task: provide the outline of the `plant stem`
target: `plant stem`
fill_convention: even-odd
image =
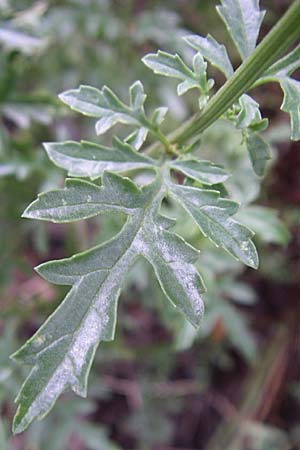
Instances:
[[[235,72],[233,76],[224,84],[208,103],[203,112],[195,115],[182,124],[179,128],[174,131],[167,136],[169,143],[179,147],[186,143],[190,138],[195,137],[200,134],[225,113],[239,97],[253,86],[270,66],[300,37],[300,0],[295,0],[283,16],[256,48],[253,52],[241,65]],[[155,143],[146,149],[146,153],[151,154],[156,154],[159,150],[160,144]]]
[[[158,126],[154,126],[151,121],[146,118],[147,117],[142,117],[140,120],[143,125],[149,130],[152,135],[156,137],[164,147],[166,153],[172,153],[172,147],[169,142],[168,137],[163,134]]]
[[[256,48],[253,52],[236,71],[232,77],[228,80],[211,100],[208,104],[203,113],[197,115],[185,124],[174,137],[172,135],[172,141],[182,144],[192,137],[201,133],[220,117],[240,96],[252,86],[271,64],[273,64],[290,46],[296,39],[300,37],[300,0],[296,0],[289,8],[285,14]]]

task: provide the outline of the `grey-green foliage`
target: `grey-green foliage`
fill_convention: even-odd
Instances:
[[[221,5],[217,6],[217,10],[224,22],[242,59],[246,59],[252,52],[255,48],[261,24],[265,13],[259,9],[259,0],[221,0]]]
[[[236,127],[242,131],[247,147],[249,155],[254,171],[258,176],[262,176],[265,171],[267,162],[271,157],[269,147],[266,141],[258,133],[266,128],[268,124],[267,119],[262,119],[258,103],[247,94],[243,94],[237,103],[228,112],[227,117],[235,123]],[[233,69],[227,53],[226,48],[209,35],[206,38],[198,36],[192,35],[185,38],[186,42],[192,47],[202,53],[205,58],[214,66],[217,68],[228,78],[233,74]],[[235,34],[232,34],[233,38],[236,38]]]
[[[124,172],[135,169],[151,168],[156,161],[144,155],[137,153],[128,143],[124,143],[115,137],[113,143],[113,148],[98,145],[94,143],[84,141],[80,142],[69,141],[61,143],[45,143],[44,146],[49,157],[56,165],[67,170],[70,176],[87,176],[93,180],[100,177],[105,170],[111,171]]]
[[[166,114],[166,108],[157,108],[150,117],[145,110],[146,96],[141,82],[137,81],[131,86],[129,103],[125,103],[107,87],[100,89],[85,86],[62,93],[60,98],[74,110],[96,119],[96,134],[103,134],[118,123],[131,127],[132,131],[124,142],[114,137],[112,147],[86,142],[46,143],[45,148],[50,158],[72,176],[79,177],[67,180],[64,188],[43,193],[24,211],[24,217],[61,223],[85,219],[109,212],[121,212],[127,219],[121,231],[110,240],[77,255],[61,260],[48,262],[37,267],[37,272],[51,283],[72,286],[61,304],[35,334],[14,356],[17,361],[30,366],[31,370],[17,398],[18,408],[14,421],[14,432],[22,432],[34,419],[45,417],[63,390],[70,389],[82,396],[86,396],[88,376],[96,350],[100,342],[112,340],[115,334],[118,300],[125,277],[137,258],[143,257],[151,264],[164,294],[174,306],[178,308],[194,327],[199,326],[204,310],[202,295],[206,288],[195,265],[199,252],[171,229],[175,222],[161,212],[166,200],[177,203],[191,217],[199,232],[236,259],[253,268],[258,267],[258,257],[252,238],[254,233],[235,218],[240,205],[228,198],[226,187],[222,185],[229,177],[224,168],[186,153],[186,147],[181,148],[162,133],[161,126]],[[185,40],[198,51],[193,61],[193,70],[188,67],[179,56],[162,52],[144,57],[144,62],[156,72],[180,79],[179,95],[194,86],[200,91],[200,109],[204,106],[213,83],[207,80],[205,59],[217,67],[229,78],[232,73],[232,67],[224,47],[209,36],[205,38],[190,37]],[[265,129],[267,122],[262,118],[257,103],[245,92],[225,115],[242,133],[247,142],[253,166],[258,174],[262,174],[269,156],[259,132]],[[237,1],[223,0],[220,12],[243,58],[247,57],[254,48],[263,14],[258,10],[258,1],[244,0]],[[149,134],[159,142],[162,152],[154,158],[139,152]],[[295,67],[294,55],[281,65]],[[289,95],[283,107],[290,110],[292,101]],[[151,173],[151,179],[138,177],[145,170]],[[249,21],[245,12],[247,8],[251,16]]]
[[[217,9],[229,32],[243,60],[248,57],[255,47],[264,13],[259,10],[259,0],[224,0]],[[267,162],[271,157],[269,146],[259,133],[267,127],[267,120],[262,118],[259,109],[259,104],[247,94],[243,94],[227,116],[242,130],[254,171],[259,177],[264,174]],[[280,83],[284,96],[281,109],[290,115],[291,129],[291,140],[300,140],[300,82],[290,77],[300,66],[300,46],[298,45],[295,49],[272,65],[258,81],[257,84],[262,84],[271,81],[276,81]],[[185,36],[185,41],[193,48],[202,54],[207,61],[218,69],[228,78],[233,74],[233,68],[224,45],[220,44],[211,36],[203,37],[195,35]]]
[[[295,49],[275,63],[269,68],[260,80],[261,83],[268,81],[274,81],[279,83],[283,92],[284,96],[281,109],[290,115],[291,129],[291,139],[296,141],[300,139],[300,82],[295,79],[291,78],[291,76],[300,66],[300,44]]]
[[[197,88],[200,92],[199,103],[200,109],[204,108],[209,98],[210,91],[214,83],[211,79],[207,80],[206,73],[206,64],[203,66],[203,58],[223,73],[227,79],[233,75],[234,71],[225,46],[217,42],[209,33],[206,37],[195,35],[189,35],[184,38],[188,45],[197,51],[193,60],[194,71],[187,67],[178,55],[171,55],[160,51],[156,54],[145,55],[143,62],[156,73],[181,79],[181,83],[177,87],[178,95],[185,93],[188,89]],[[267,162],[270,158],[270,152],[267,142],[257,133],[267,128],[267,119],[262,119],[258,103],[248,95],[243,94],[227,115],[242,132],[247,145],[249,156],[255,173],[260,177],[264,174]],[[243,59],[247,57],[254,50],[260,26],[264,13],[259,12],[258,1],[224,1],[218,10],[228,29]],[[288,60],[290,67],[295,65],[296,54]],[[198,60],[201,61],[201,71],[196,69]]]
[[[168,195],[177,198],[192,216],[199,227],[215,244],[224,247],[229,253],[255,268],[258,263],[256,252],[251,240],[252,232],[230,217],[237,211],[237,203],[220,199],[217,191],[178,186],[168,177],[173,162],[166,163],[162,173],[153,160],[152,170],[156,172],[153,182],[141,188],[128,179],[107,171],[103,172],[103,186],[99,186],[87,181],[70,179],[63,190],[51,191],[42,195],[23,212],[25,217],[62,222],[69,222],[94,216],[103,212],[120,211],[128,216],[127,222],[119,234],[110,241],[83,253],[64,260],[45,263],[37,268],[38,273],[51,282],[73,286],[63,303],[33,337],[14,355],[15,359],[33,367],[18,397],[19,408],[14,423],[15,431],[21,431],[35,418],[46,414],[62,391],[70,386],[78,395],[86,395],[87,379],[93,357],[100,340],[112,340],[115,332],[117,302],[123,278],[138,256],[142,256],[150,262],[164,292],[171,302],[180,309],[194,326],[198,326],[203,312],[201,294],[205,289],[202,281],[193,264],[198,256],[198,252],[177,235],[167,230],[173,222],[159,213],[161,201]],[[208,185],[225,177],[224,172],[212,164],[202,163],[206,170],[201,179]],[[85,177],[91,174],[87,163]],[[182,170],[179,164],[175,170]],[[199,207],[199,213],[194,209]]]
[[[96,123],[96,133],[100,135],[105,133],[112,127],[118,123],[134,126],[136,128],[135,132],[128,137],[129,142],[137,148],[140,148],[146,138],[149,131],[155,132],[164,119],[168,108],[157,108],[154,112],[150,120],[146,117],[144,109],[144,104],[146,97],[142,83],[137,80],[130,88],[130,102],[129,106],[123,103],[108,87],[104,86],[101,91],[95,88],[88,86],[82,86],[78,89],[67,91],[60,95],[61,100],[75,110],[85,115],[99,119]]]
[[[208,34],[206,38],[196,35],[186,36],[185,41],[192,47],[196,50],[200,52],[206,60],[216,67],[228,78],[233,75],[233,68],[226,49],[224,45],[218,43],[212,36]]]
[[[201,53],[199,52],[193,57],[193,68],[191,69],[186,65],[178,54],[172,55],[166,52],[158,51],[157,54],[148,54],[143,59],[144,64],[151,69],[157,74],[178,79],[182,81],[177,85],[177,92],[180,97],[182,95],[191,89],[196,88],[200,91],[199,106],[201,110],[206,104],[208,98],[208,94],[215,82],[211,79],[207,80],[206,71],[207,66]]]

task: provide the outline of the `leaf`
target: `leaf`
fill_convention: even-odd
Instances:
[[[169,182],[168,186],[171,196],[178,201],[191,216],[199,227],[202,233],[210,239],[215,245],[220,246],[237,259],[249,266],[254,268],[258,268],[258,256],[254,245],[251,240],[253,236],[253,232],[243,225],[231,217],[237,212],[238,207],[237,203],[226,199],[220,198],[218,191],[200,189],[192,187],[180,186]]]
[[[148,132],[147,128],[143,127],[140,127],[128,136],[125,140],[125,142],[133,147],[137,150],[139,150],[142,146],[146,139],[148,134]]]
[[[69,175],[74,176],[87,177],[95,179],[101,176],[105,170],[112,170],[118,172],[123,172],[136,169],[147,168],[151,168],[157,164],[153,159],[138,153],[128,144],[123,143],[115,137],[113,140],[113,148],[102,146],[86,141],[77,142],[73,141],[68,141],[60,143],[45,143],[44,146],[49,157],[57,166],[67,170]]]
[[[249,329],[247,325],[247,319],[234,307],[228,303],[220,302],[219,309],[218,307],[219,316],[224,323],[228,338],[231,343],[249,362],[253,362],[256,354],[256,343],[253,334]]]
[[[282,245],[286,245],[289,241],[290,237],[288,229],[284,225],[279,219],[277,211],[273,209],[267,207],[261,206],[252,206],[252,205],[244,208],[237,214],[238,218],[246,223],[254,230],[257,235],[263,242],[270,243],[274,243]]]
[[[205,59],[209,61],[212,65],[216,67],[224,74],[226,78],[230,78],[233,74],[233,68],[224,45],[218,43],[212,36],[208,34],[206,38],[196,35],[190,35],[185,37],[184,39],[191,47],[200,52]]]
[[[259,108],[259,104],[247,94],[243,94],[239,99],[240,111],[237,117],[237,128],[241,129],[249,127],[253,122],[257,122],[261,121],[261,114]]]
[[[222,167],[213,164],[209,161],[200,160],[192,159],[182,160],[178,159],[169,163],[169,167],[176,170],[180,171],[188,177],[194,180],[204,184],[211,185],[221,183],[225,181],[228,177],[228,175]]]
[[[259,0],[221,0],[221,5],[217,6],[217,10],[225,24],[242,59],[245,60],[252,52],[255,48],[260,28],[265,12],[266,11],[260,11],[259,6]]]
[[[266,141],[257,133],[250,132],[247,136],[246,143],[252,165],[255,172],[259,177],[264,175],[267,163],[271,158],[270,148]]]
[[[193,70],[190,69],[183,61],[178,54],[173,55],[159,50],[156,54],[147,54],[142,60],[146,66],[153,70],[157,74],[178,79],[183,81],[177,86],[177,91],[178,95],[182,95],[192,88],[196,88],[200,89],[201,93],[205,93],[209,90],[207,85],[206,76],[206,68],[207,66],[203,59],[202,55],[198,53],[194,56],[193,63]]]
[[[72,89],[60,94],[59,98],[74,110],[88,116],[99,118],[96,124],[96,133],[99,135],[103,134],[118,123],[134,126],[140,129],[142,126],[143,141],[146,137],[146,129],[152,131],[154,127],[146,117],[144,109],[144,104],[146,97],[141,81],[136,81],[130,88],[130,102],[129,106],[125,105],[107,86],[104,86],[101,91],[93,87],[82,85],[77,89]]]
[[[292,75],[300,66],[300,45],[299,45],[285,56],[272,65],[264,74],[260,81],[264,80],[265,78],[274,77],[286,77]]]
[[[77,221],[83,219],[89,218],[104,212],[113,210],[128,213],[132,208],[141,207],[142,201],[140,193],[135,184],[128,179],[119,177],[113,173],[105,172],[103,178],[103,185],[100,187],[90,182],[76,179],[67,179],[65,188],[46,192],[39,195],[37,200],[32,203],[28,207],[23,213],[22,217],[42,220],[48,220],[58,223]]]
[[[228,280],[223,287],[224,292],[227,297],[238,304],[243,305],[248,305],[246,306],[254,305],[257,301],[257,295],[255,291],[251,286],[246,283],[237,281],[229,277]],[[243,216],[238,216],[241,217]]]
[[[235,121],[237,129],[242,129],[252,166],[255,173],[259,176],[263,176],[267,165],[267,161],[271,159],[271,155],[268,143],[257,133],[266,129],[268,125],[268,119],[262,119],[258,103],[247,94],[243,94],[239,99],[239,106],[240,110],[236,116]]]
[[[294,79],[289,76],[297,69],[300,67],[300,44],[294,50],[271,66],[269,70],[265,72],[262,78],[258,79],[259,83],[264,83],[271,80],[279,82],[284,95],[283,101],[281,107],[282,110],[290,115],[291,131],[291,139],[295,141],[300,140],[300,81]]]
[[[104,173],[102,188],[79,180],[72,180],[66,189],[55,191],[42,195],[24,212],[26,216],[65,222],[87,217],[88,213],[83,201],[90,195],[96,207],[93,214],[109,211],[126,211],[128,219],[121,231],[111,240],[70,258],[46,263],[39,266],[36,271],[50,282],[72,286],[64,301],[36,333],[18,352],[13,355],[15,359],[32,367],[17,399],[18,407],[14,422],[14,432],[18,433],[24,430],[33,419],[44,417],[52,407],[58,397],[65,389],[70,388],[79,395],[86,396],[87,380],[94,355],[100,341],[113,339],[116,323],[117,304],[123,280],[131,267],[139,256],[146,258],[153,267],[162,289],[171,302],[181,310],[194,326],[198,326],[203,313],[203,303],[200,295],[204,288],[201,278],[193,264],[198,257],[198,252],[177,235],[167,230],[174,222],[159,213],[160,204],[165,195],[165,189],[158,175],[151,184],[140,189],[131,181],[111,173]],[[106,204],[107,199],[112,200],[110,205]]]
[[[284,77],[279,79],[280,84],[284,94],[284,98],[281,107],[282,110],[290,115],[291,131],[291,139],[295,141],[300,140],[300,81],[298,81],[288,77]]]
[[[160,108],[156,108],[153,114],[152,119],[152,123],[157,126],[158,126],[164,121],[167,111],[168,113],[168,108],[166,107],[158,107]]]

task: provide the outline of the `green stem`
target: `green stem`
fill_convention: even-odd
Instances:
[[[153,130],[152,132],[161,142],[165,147],[166,151],[169,152],[170,150],[170,144],[166,136],[158,129],[157,130]]]
[[[152,122],[145,116],[141,118],[140,117],[140,122],[149,130],[151,134],[157,138],[164,147],[166,153],[173,153],[173,147],[170,143],[167,137],[163,134],[158,126],[154,126]]]
[[[290,46],[296,39],[300,37],[300,0],[295,0],[284,15],[257,47],[253,52],[236,71],[233,75],[212,98],[203,112],[193,117],[171,135],[171,142],[181,145],[193,137],[201,133],[225,113],[239,97],[251,87],[263,74]]]

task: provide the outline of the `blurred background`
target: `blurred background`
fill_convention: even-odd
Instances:
[[[215,10],[216,0],[60,0],[54,1],[0,0],[0,397],[0,450],[296,450],[300,448],[300,175],[300,145],[289,141],[288,117],[280,111],[281,93],[276,84],[254,90],[253,95],[261,105],[263,114],[272,123],[265,135],[272,147],[273,159],[263,182],[253,174],[240,134],[229,124],[219,121],[204,134],[199,155],[224,165],[233,174],[228,185],[232,197],[244,205],[238,217],[256,232],[255,242],[259,251],[261,263],[258,271],[247,269],[202,237],[192,223],[170,204],[171,215],[178,217],[176,228],[191,243],[202,251],[198,264],[207,286],[205,319],[197,332],[167,303],[148,264],[141,260],[134,268],[121,295],[116,340],[111,343],[102,343],[97,353],[90,378],[88,399],[81,399],[70,393],[64,394],[46,419],[33,424],[24,434],[11,437],[11,424],[15,409],[13,401],[27,372],[9,360],[9,355],[31,336],[62,299],[66,291],[65,287],[50,285],[34,273],[33,267],[44,261],[68,256],[113,236],[122,226],[123,218],[116,215],[101,216],[87,222],[59,225],[21,219],[21,213],[39,192],[62,185],[65,174],[48,160],[41,144],[45,141],[90,139],[97,142],[93,121],[73,113],[57,100],[57,94],[82,83],[100,87],[106,83],[122,98],[127,99],[129,84],[141,78],[148,94],[147,109],[159,104],[170,107],[166,129],[178,126],[197,109],[192,94],[178,99],[173,83],[168,79],[155,76],[139,60],[144,54],[159,49],[179,53],[188,60],[192,57],[180,37],[192,32],[203,35],[209,33],[227,46],[236,67],[239,63],[237,55]],[[291,2],[283,0],[264,0],[260,5],[268,11],[262,28],[261,37],[271,28]],[[224,81],[221,75],[213,73],[218,88]]]

